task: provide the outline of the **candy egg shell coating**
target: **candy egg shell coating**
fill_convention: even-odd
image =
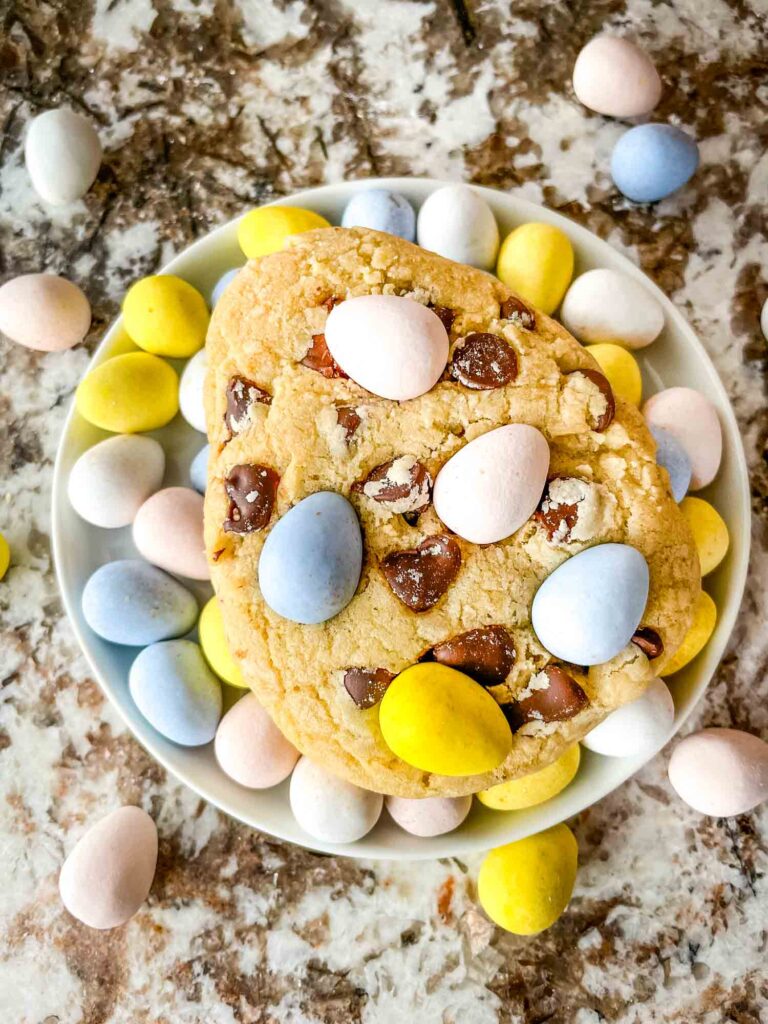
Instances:
[[[179,390],[179,400],[181,415],[196,430],[206,434],[206,424],[203,394],[207,365],[207,357],[205,349],[201,349],[189,360],[181,375]]]
[[[608,343],[599,343],[586,346],[587,350],[596,361],[608,381],[615,396],[636,406],[640,405],[642,394],[642,379],[639,365],[631,353],[619,345]]]
[[[699,152],[695,140],[689,135],[674,126],[663,124],[643,124],[630,129],[616,142],[611,159],[611,175],[616,186],[626,197],[635,202],[654,202],[664,198],[684,186],[696,171],[699,161]]]
[[[508,811],[522,809],[538,805],[550,799],[566,788],[577,774],[580,761],[580,749],[578,744],[574,744],[552,763],[539,770],[528,775],[499,784],[477,794],[479,801],[486,806],[495,810]]]
[[[77,285],[57,275],[40,273],[23,275],[10,280],[0,287],[0,331],[13,341],[28,348],[41,351],[62,351],[77,345],[86,337],[91,321],[91,309],[87,298]]]
[[[198,746],[208,743],[214,738],[221,715],[223,699],[220,682],[208,666],[198,645],[188,640],[175,639],[153,644],[143,649],[134,660],[129,673],[129,691],[140,712],[162,736],[182,746]]]
[[[689,496],[683,499],[680,508],[689,524],[693,535],[699,559],[702,577],[709,574],[721,563],[727,552],[729,545],[729,533],[726,523],[715,508],[708,502],[696,497]]]
[[[644,403],[642,412],[650,429],[661,427],[674,436],[687,453],[691,466],[691,489],[698,490],[712,482],[719,469],[722,456],[722,431],[717,411],[712,403],[701,393],[686,387],[671,387],[655,394]]]
[[[717,608],[713,600],[705,591],[701,591],[697,601],[693,621],[680,646],[671,658],[663,664],[661,674],[665,677],[669,676],[680,670],[697,656],[709,640],[715,627],[717,619]]]
[[[215,308],[225,291],[235,278],[242,267],[235,267],[223,274],[216,283],[211,294],[211,308]]]
[[[459,827],[469,814],[472,804],[472,795],[457,797],[430,797],[415,799],[390,796],[386,797],[386,806],[390,815],[397,824],[408,833],[421,837],[432,837],[448,833]]]
[[[371,188],[356,192],[347,204],[342,217],[342,228],[362,227],[389,233],[413,242],[415,238],[416,226],[416,216],[413,208],[407,199],[399,193],[380,188]]]
[[[357,384],[380,397],[401,401],[417,397],[429,391],[440,378],[445,368],[448,356],[449,342],[445,328],[433,311],[411,299],[389,295],[366,295],[349,299],[335,306],[329,315],[325,327],[325,338],[328,349],[338,364]]]
[[[456,184],[443,187],[430,194],[420,208],[417,221],[417,240],[419,245],[446,258],[485,270],[493,270],[499,246],[499,232],[495,216],[486,201],[469,185]]]
[[[123,304],[123,324],[129,336],[139,347],[152,354],[169,357],[184,358],[191,356],[204,345],[209,319],[208,308],[200,292],[186,281],[174,275],[163,274],[149,276],[134,283],[126,294]]]
[[[157,492],[144,502],[134,519],[133,528],[133,540],[140,554],[150,562],[169,572],[197,580],[206,580],[211,577],[204,550],[203,529],[203,497],[189,488],[171,487]]]
[[[85,451],[72,468],[68,481],[68,497],[75,511],[87,522],[103,528],[119,528],[130,524],[145,500],[160,488],[165,470],[165,455],[162,446],[153,438],[134,435],[119,435],[100,442]]]
[[[675,708],[670,691],[661,679],[655,678],[641,696],[618,708],[585,736],[581,742],[587,749],[602,755],[612,757],[648,757],[659,751],[670,736],[673,727]]]
[[[577,97],[586,107],[604,115],[622,118],[638,117],[649,113],[656,107],[661,95],[661,80],[649,56],[639,47],[628,39],[607,35],[598,35],[583,47],[578,56],[573,71],[573,87]]]
[[[206,444],[197,454],[190,465],[189,474],[190,482],[195,490],[204,495],[207,485],[208,466],[210,455],[210,444]]]
[[[533,600],[531,615],[533,628],[541,644],[556,657],[573,664],[587,666],[601,664],[616,656],[630,641],[641,620],[647,602],[649,586],[648,566],[642,554],[630,545],[609,543],[596,545],[573,556],[554,570],[540,586]]]
[[[251,211],[243,216],[238,225],[238,242],[245,256],[251,259],[282,250],[291,236],[315,229],[330,227],[329,222],[320,215],[311,210],[289,206],[264,206]]]
[[[764,336],[768,341],[768,299],[766,299],[762,307],[760,321],[761,329]]]
[[[76,404],[79,414],[89,422],[103,429],[117,433],[134,433],[152,430],[166,425],[178,413],[178,376],[172,367],[162,359],[144,352],[132,352],[107,359],[92,369],[80,383],[76,392]]]
[[[112,812],[92,826],[79,840],[65,860],[59,878],[59,889],[62,901],[70,914],[89,927],[102,930],[116,927],[125,923],[138,911],[148,896],[155,873],[158,849],[157,829],[151,817],[138,807],[126,806]]]
[[[27,131],[24,148],[26,166],[35,190],[44,201],[54,205],[70,203],[82,197],[88,190],[98,174],[102,157],[102,148],[96,130],[87,118],[68,109],[54,109],[43,112],[32,120]]]
[[[690,460],[685,449],[675,436],[662,427],[650,426],[650,431],[657,445],[656,458],[657,463],[666,470],[669,476],[671,490],[674,498],[679,503],[683,499],[690,485],[692,472]]]
[[[546,483],[550,454],[547,441],[537,428],[523,424],[509,424],[492,430],[472,440],[448,460],[440,470],[434,484],[433,500],[436,513],[446,526],[464,539],[480,544],[494,543],[508,537],[523,525],[535,511]]]
[[[570,286],[562,303],[560,318],[565,327],[583,343],[611,342],[633,350],[645,347],[655,340],[664,327],[664,314],[661,306],[646,287],[629,275],[605,268],[598,268],[579,275]]]
[[[0,532],[0,581],[5,577],[10,563],[10,558],[11,554],[9,545],[5,537]]]
[[[201,647],[206,658],[213,671],[228,684],[241,688],[247,687],[241,671],[231,656],[224,629],[223,617],[218,599],[215,594],[206,604],[201,612],[198,626]]]
[[[560,303],[570,283],[573,274],[574,260],[573,248],[567,235],[557,227],[544,223],[531,222],[520,226],[511,232],[503,241],[499,251],[496,272],[500,280],[524,299],[547,314],[553,313]]]
[[[368,791],[333,775],[322,766],[306,757],[301,757],[295,767],[290,781],[290,802],[292,811],[299,826],[313,838],[329,843],[352,843],[365,836],[376,824],[380,816],[384,798],[379,794]]]
[[[276,727],[253,693],[247,693],[223,716],[216,732],[214,750],[220,767],[232,778],[241,785],[255,789],[269,788],[278,784],[289,776],[299,757],[299,753]]]
[[[686,737],[674,748],[669,765],[669,779],[678,796],[694,809],[704,814],[716,817],[731,817],[749,812],[768,798],[768,744],[758,737],[745,732],[728,728],[710,728]]]

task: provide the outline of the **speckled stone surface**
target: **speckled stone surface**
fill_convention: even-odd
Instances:
[[[735,636],[693,724],[731,724],[766,736],[768,729],[768,514],[766,344],[758,328],[759,307],[768,294],[766,0],[590,0],[467,0],[238,0],[8,0],[0,3],[0,275],[57,270],[79,281],[94,303],[94,323],[86,346],[64,354],[36,355],[0,340],[0,525],[14,548],[12,568],[0,591],[0,1015],[7,1024],[378,1022],[432,1023],[767,1022],[768,808],[731,821],[704,820],[672,797],[662,754],[635,779],[572,823],[581,847],[581,868],[571,908],[554,928],[533,940],[509,937],[490,925],[472,902],[476,861],[391,866],[316,856],[258,835],[227,820],[165,774],[127,734],[88,673],[61,609],[52,570],[49,537],[51,468],[65,410],[91,351],[130,280],[157,268],[192,239],[258,201],[305,186],[369,174],[429,174],[499,186],[560,209],[631,255],[669,294],[694,324],[726,383],[742,426],[754,486],[754,552],[748,590]],[[636,35],[652,53],[666,85],[658,115],[691,130],[701,142],[702,168],[685,192],[652,208],[633,207],[616,194],[607,175],[609,152],[624,126],[586,113],[571,95],[570,70],[579,47],[604,25]],[[160,865],[148,904],[129,925],[108,933],[90,932],[64,913],[57,896],[56,875],[74,835],[121,802],[138,802],[156,817],[161,837]],[[56,103],[88,112],[99,128],[107,154],[96,184],[84,201],[63,209],[43,209],[22,169],[21,138],[30,116]]]

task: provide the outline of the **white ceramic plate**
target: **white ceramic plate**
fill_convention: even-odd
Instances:
[[[533,834],[579,812],[613,790],[641,767],[646,758],[609,759],[584,750],[579,775],[565,791],[545,804],[521,812],[493,812],[476,803],[466,823],[453,834],[423,840],[404,833],[384,813],[377,827],[363,840],[346,846],[330,846],[307,835],[294,821],[288,802],[287,782],[270,791],[252,791],[239,786],[219,769],[210,746],[194,749],[180,747],[160,736],[139,713],[126,688],[129,666],[139,650],[109,644],[93,634],[82,619],[80,597],[86,581],[97,566],[117,558],[136,555],[129,529],[105,530],[90,526],[78,517],[67,501],[66,482],[76,457],[107,434],[85,422],[72,407],[67,418],[54,470],[53,507],[53,550],[64,602],[80,643],[97,679],[139,741],[171,772],[212,804],[255,828],[309,848],[367,858],[418,859],[468,854]],[[724,433],[723,465],[716,482],[703,492],[727,520],[732,546],[723,564],[705,582],[719,609],[718,626],[703,653],[670,681],[676,707],[675,732],[705,689],[723,653],[739,607],[746,576],[750,533],[750,506],[748,476],[737,424],[721,381],[697,337],[673,304],[625,257],[584,228],[551,211],[506,193],[480,188],[481,192],[494,210],[503,236],[519,223],[535,220],[555,224],[569,235],[576,253],[576,274],[597,267],[609,267],[639,278],[655,295],[665,310],[666,326],[659,340],[639,353],[646,396],[669,385],[688,385],[707,395],[719,411]],[[207,298],[222,272],[243,263],[233,220],[192,245],[164,268],[192,282]],[[354,191],[382,183],[403,193],[417,206],[443,181],[402,179],[342,183],[301,192],[278,202],[311,208],[338,224],[344,207]],[[164,444],[168,462],[165,485],[188,484],[188,463],[207,440],[178,417],[166,428],[152,433]],[[92,366],[120,352],[133,349],[118,318],[98,347]],[[193,585],[200,598],[210,592],[206,585]]]

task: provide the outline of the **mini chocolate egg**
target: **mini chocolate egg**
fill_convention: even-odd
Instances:
[[[326,843],[352,843],[362,838],[374,827],[380,816],[384,798],[379,794],[365,790],[332,774],[324,767],[306,757],[301,757],[295,767],[290,781],[290,802],[292,811],[300,827],[312,837]]]
[[[626,349],[619,345],[610,343],[598,343],[586,346],[586,350],[594,358],[607,380],[615,397],[620,398],[633,405],[639,406],[642,398],[642,380],[640,368],[634,356]]]
[[[190,357],[200,349],[204,343],[209,320],[209,312],[202,294],[188,282],[175,275],[161,274],[143,278],[133,284],[124,298],[122,310],[124,327],[133,342],[147,352],[161,356],[180,358]]]
[[[552,798],[568,786],[577,774],[580,761],[580,749],[578,743],[569,747],[554,761],[538,770],[518,778],[512,779],[494,786],[477,794],[478,800],[484,805],[495,810],[506,811],[519,810],[538,805]]]
[[[32,120],[27,131],[24,146],[25,161],[34,189],[44,201],[53,205],[67,204],[81,198],[90,188],[98,173],[102,158],[102,148],[96,130],[87,118],[68,109],[59,108],[43,112]]]
[[[384,188],[370,188],[355,192],[345,208],[342,218],[342,227],[346,228],[361,227],[389,233],[413,242],[415,238],[416,228],[416,216],[413,208],[407,199],[399,193]]]
[[[509,424],[489,431],[470,441],[445,463],[436,477],[433,494],[435,512],[446,526],[461,537],[477,544],[495,543],[508,537],[522,526],[534,513],[546,484],[550,455],[548,442],[537,428],[524,424]]]
[[[205,605],[200,615],[198,627],[200,644],[207,661],[216,674],[228,684],[241,688],[247,687],[240,668],[232,657],[226,637],[221,609],[218,598],[215,593]]]
[[[666,124],[643,124],[630,129],[616,142],[611,159],[611,175],[617,188],[630,200],[641,203],[656,202],[675,192],[686,184],[696,171],[699,161],[698,147],[694,139],[679,128]]]
[[[150,562],[169,572],[197,580],[206,580],[211,577],[205,553],[203,533],[203,498],[196,491],[182,487],[170,487],[157,492],[144,502],[136,515],[133,525],[133,540],[140,554]]]
[[[48,352],[66,350],[82,342],[88,331],[91,321],[91,309],[87,298],[77,285],[55,274],[33,273],[12,278],[0,287],[0,331],[16,343],[31,349]]]
[[[704,395],[688,387],[673,387],[661,391],[649,398],[643,405],[642,412],[650,429],[662,428],[672,435],[683,447],[689,459],[691,467],[690,489],[698,491],[713,481],[719,469],[722,456],[722,431],[716,408]]]
[[[216,732],[214,748],[216,757],[223,771],[241,785],[254,789],[263,789],[277,785],[290,775],[299,757],[299,753],[277,728],[254,694],[249,692],[234,704],[221,720]]]
[[[68,497],[75,511],[86,521],[96,526],[110,529],[123,527],[132,523],[139,509],[146,499],[160,488],[165,470],[165,455],[162,447],[154,438],[127,434],[105,439],[85,451],[73,466],[68,479]]]
[[[768,799],[768,744],[757,736],[738,730],[727,728],[709,728],[688,736],[675,746],[669,765],[669,780],[679,797],[695,810],[714,817],[731,817],[747,813]]]
[[[209,743],[214,737],[221,716],[223,701],[221,684],[206,662],[199,646],[190,640],[174,639],[153,644],[144,648],[134,660],[129,673],[129,691],[140,712],[163,737],[183,746],[198,746]]]
[[[3,580],[8,570],[10,563],[11,553],[9,545],[4,535],[0,532],[0,581]]]
[[[476,190],[465,184],[455,184],[442,187],[431,193],[421,206],[417,221],[417,241],[420,246],[453,261],[490,271],[494,267],[499,246],[499,234],[497,222],[489,205]]]
[[[729,548],[729,533],[727,525],[716,509],[708,502],[698,497],[688,496],[679,505],[691,529],[699,558],[701,575],[706,576],[721,563]]]
[[[649,757],[658,752],[670,737],[673,726],[675,710],[672,695],[662,679],[655,678],[638,698],[619,707],[581,739],[583,746],[596,753],[610,757]]]
[[[521,225],[506,236],[499,250],[496,273],[500,280],[521,297],[545,313],[550,314],[558,307],[571,281],[574,264],[574,251],[568,236],[558,227],[545,223],[532,222]]]
[[[324,622],[341,612],[353,598],[359,581],[362,565],[362,540],[359,522],[354,508],[342,495],[332,492],[317,492],[300,501],[281,517],[270,530],[261,552],[258,568],[259,585],[265,602],[277,614],[292,621],[307,624]]]
[[[432,837],[448,833],[459,827],[469,814],[472,804],[472,795],[457,797],[429,797],[414,799],[391,796],[387,796],[385,803],[390,816],[404,831],[419,837]]]
[[[93,825],[82,835],[65,860],[59,878],[59,889],[62,902],[71,915],[90,928],[104,930],[121,926],[136,914],[148,896],[155,874],[158,851],[157,829],[151,817],[139,807],[124,806],[110,813]]]
[[[631,118],[649,114],[658,103],[661,95],[661,80],[650,58],[639,46],[627,39],[606,34],[596,36],[580,50],[573,71],[573,87],[578,100],[590,109],[605,115],[620,118]]]
[[[207,367],[207,356],[206,349],[202,349],[189,359],[181,375],[179,390],[179,403],[182,417],[196,430],[206,434],[206,420],[203,394]]]
[[[627,274],[606,268],[598,268],[579,275],[570,286],[562,303],[560,318],[564,326],[582,343],[614,343],[633,350],[644,348],[655,340],[665,325],[662,306],[642,283]]]
[[[576,665],[587,666],[601,664],[616,656],[630,641],[641,620],[647,602],[649,586],[649,572],[645,558],[638,550],[626,544],[604,543],[579,552],[557,567],[541,584],[534,597],[531,613],[532,626],[541,644],[557,658]]]
[[[709,594],[702,590],[699,594],[695,607],[693,620],[677,651],[663,665],[661,674],[665,677],[669,676],[680,670],[697,656],[708,642],[714,630],[717,619],[717,607]]]
[[[210,444],[206,444],[197,454],[190,465],[189,474],[190,482],[195,490],[204,495],[207,485],[208,466],[210,455]]]
[[[178,413],[178,376],[172,367],[162,359],[145,352],[131,352],[104,360],[92,369],[80,383],[76,392],[76,409],[85,420],[103,429],[118,433],[134,433],[157,429],[167,424]]]
[[[669,478],[671,491],[675,501],[679,503],[685,496],[690,485],[692,472],[690,460],[684,447],[671,432],[661,427],[649,425],[649,429],[657,444],[656,457],[657,464],[667,471]]]
[[[198,607],[194,596],[180,583],[157,567],[137,559],[125,559],[111,562],[102,566],[93,573],[83,589],[82,600],[83,615],[90,628],[99,636],[112,643],[133,646],[145,646],[156,642],[181,636],[193,628],[198,616]]]
[[[211,294],[211,308],[215,308],[225,291],[239,273],[241,267],[235,267],[225,273],[219,278],[214,287]]]

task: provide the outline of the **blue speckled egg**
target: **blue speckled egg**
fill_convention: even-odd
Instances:
[[[616,656],[630,641],[644,613],[649,590],[649,571],[644,556],[630,545],[608,543],[592,547],[573,556],[552,572],[539,588],[533,600],[531,616],[533,628],[541,644],[556,657],[570,663],[585,666],[601,664]]]
[[[683,446],[672,433],[660,427],[651,426],[650,431],[657,444],[656,459],[657,463],[666,470],[669,475],[672,493],[675,501],[680,502],[686,494],[691,483],[692,469],[690,460]]]
[[[96,570],[87,582],[82,595],[82,611],[88,626],[102,638],[113,643],[132,646],[143,646],[182,635],[192,629],[198,617],[198,607],[195,597],[178,581],[157,567],[137,559],[128,559],[110,562]]]
[[[345,208],[342,218],[342,226],[346,228],[363,227],[389,233],[410,241],[415,241],[416,217],[414,209],[406,198],[399,193],[380,188],[372,188],[356,192]]]
[[[279,519],[267,537],[260,557],[258,571],[260,588],[267,605],[279,615],[292,621],[307,624],[319,623],[328,620],[343,610],[355,594],[362,567],[362,538],[357,516],[351,504],[342,495],[332,492],[318,492],[302,500]]]
[[[208,443],[199,451],[190,464],[189,475],[190,482],[193,488],[200,493],[204,494],[206,489],[208,464],[210,453],[210,446]]]
[[[634,127],[621,136],[614,148],[611,161],[611,174],[616,185],[623,194],[635,202],[652,202],[662,199],[685,185],[695,172],[699,162],[699,151],[695,140],[682,130],[668,124],[645,124]]]
[[[209,667],[198,644],[185,640],[169,640],[146,647],[134,661],[129,674],[129,691],[140,712],[159,733],[169,740],[184,746],[200,746],[213,740],[222,712],[222,691],[220,682]]]
[[[211,297],[211,308],[214,308],[222,296],[225,290],[238,274],[241,268],[237,267],[224,273],[219,279],[212,290]]]

